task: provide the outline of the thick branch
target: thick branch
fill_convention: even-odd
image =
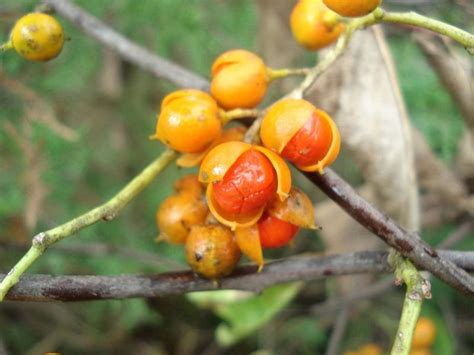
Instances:
[[[101,43],[115,51],[123,58],[141,68],[149,71],[157,77],[163,78],[180,87],[193,88],[207,90],[209,85],[206,79],[176,64],[154,54],[150,51],[142,47],[131,41],[79,7],[67,0],[44,0],[44,4],[48,6],[78,27],[83,31]]]
[[[39,275],[25,275],[16,286],[12,288],[5,299],[19,301],[77,301],[147,297],[156,297],[203,290],[212,290],[216,288],[213,282],[199,278],[191,272],[175,272],[155,275],[88,276],[61,276]],[[371,273],[392,272],[387,260],[389,253],[381,251],[371,251],[331,256],[321,256],[309,255],[295,257],[268,263],[261,273],[256,273],[256,266],[244,266],[239,268],[229,277],[222,279],[220,289],[238,289],[259,292],[265,288],[275,284],[299,280],[307,281],[321,279],[333,276],[361,273]],[[474,271],[474,252],[444,251],[437,252],[448,260],[469,271]],[[0,280],[5,277],[4,273],[0,275]]]
[[[306,176],[318,186],[333,200],[340,205],[343,209],[363,226],[376,235],[386,243],[414,262],[418,268],[429,270],[433,274],[451,286],[470,296],[474,296],[474,278],[464,271],[459,268],[452,262],[444,258],[425,242],[420,237],[418,234],[406,231],[364,199],[346,182],[334,172],[330,169],[326,169],[323,175],[316,173],[307,173]]]

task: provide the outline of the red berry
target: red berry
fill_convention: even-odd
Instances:
[[[242,154],[229,169],[226,173],[222,181],[215,183],[213,187],[214,193],[214,199],[219,208],[227,213],[237,215],[254,213],[263,207],[273,196],[276,192],[277,182],[276,174],[271,163],[266,156],[256,150],[250,149]]]
[[[258,223],[258,227],[259,231],[261,246],[264,248],[277,248],[282,247],[286,245],[291,241],[298,231],[299,229],[298,227],[290,223],[284,221],[275,217],[265,214]]]

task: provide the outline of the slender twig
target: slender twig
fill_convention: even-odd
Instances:
[[[163,78],[180,87],[196,88],[198,89],[207,90],[209,86],[208,81],[197,74],[174,63],[156,55],[150,51],[128,39],[90,14],[68,0],[44,0],[43,3],[48,6],[78,27],[83,31],[104,45],[117,52],[121,57],[143,69],[149,71],[157,77]]]
[[[157,297],[204,290],[216,290],[215,282],[200,278],[190,271],[148,275],[94,276],[62,276],[40,275],[24,275],[16,286],[7,294],[6,299],[20,301],[74,301]],[[256,273],[257,266],[243,266],[239,268],[231,275],[221,280],[220,289],[236,289],[252,291],[257,293],[272,285],[294,281],[306,281],[322,279],[335,276],[363,273],[389,273],[393,270],[388,261],[388,253],[384,251],[367,251],[334,256],[302,255],[267,263],[262,272]],[[438,251],[439,255],[470,271],[474,271],[474,252],[450,251]],[[0,273],[0,280],[6,275]]]
[[[403,305],[401,318],[391,353],[393,355],[409,355],[414,331],[422,306],[423,300],[431,298],[431,287],[428,281],[423,278],[419,272],[410,261],[402,257],[399,253],[392,251],[389,257],[389,262],[395,269],[396,278],[401,282],[405,283],[407,288]]]
[[[176,158],[176,152],[167,149],[161,156],[154,161],[124,187],[120,192],[107,202],[89,211],[84,214],[50,230],[40,233],[33,238],[32,245],[28,251],[12,269],[3,280],[0,285],[0,301],[2,301],[11,287],[15,285],[23,274],[46,250],[50,246],[88,226],[102,220],[108,221],[113,219],[120,210],[125,206],[154,180],[163,169]]]
[[[287,68],[277,69],[267,68],[267,72],[269,80],[271,81],[284,78],[291,76],[306,76],[310,72],[311,68]]]
[[[474,278],[440,255],[434,249],[421,239],[419,235],[405,230],[363,198],[346,182],[334,172],[330,169],[325,169],[325,173],[321,175],[317,173],[306,173],[307,177],[321,189],[324,193],[338,204],[351,216],[363,226],[373,233],[389,245],[414,262],[416,266],[428,270],[434,275],[444,282],[468,295],[474,296]]]
[[[0,55],[3,52],[7,51],[11,49],[13,49],[13,43],[11,41],[7,41],[9,42],[6,42],[0,45]]]
[[[329,344],[326,351],[326,355],[336,355],[340,353],[340,349],[341,343],[344,337],[344,334],[346,330],[349,319],[349,305],[344,305],[340,310],[338,315],[330,337]]]
[[[223,122],[225,124],[232,120],[239,119],[255,118],[259,116],[260,112],[258,109],[233,109],[235,110],[226,111],[222,110],[220,113],[221,119]]]

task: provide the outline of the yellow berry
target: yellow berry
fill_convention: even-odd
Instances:
[[[24,58],[33,61],[46,61],[55,58],[61,52],[64,42],[64,32],[59,22],[53,17],[49,15],[41,13],[31,13],[24,16],[18,20],[13,28],[11,35],[11,41],[14,49]]]

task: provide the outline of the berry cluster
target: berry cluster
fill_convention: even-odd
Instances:
[[[289,244],[300,228],[316,228],[312,201],[302,191],[292,185],[291,173],[287,161],[303,171],[320,173],[337,158],[340,147],[340,134],[330,115],[303,99],[282,99],[261,112],[260,145],[243,142],[245,128],[238,124],[226,130],[228,110],[253,109],[263,101],[272,78],[272,71],[259,56],[246,50],[239,49],[226,52],[219,56],[212,65],[210,94],[202,91],[188,89],[172,92],[163,99],[157,121],[155,134],[150,137],[183,154],[176,163],[183,167],[199,166],[199,176],[188,176],[178,182],[177,193],[164,201],[157,213],[158,226],[161,232],[160,240],[185,244],[186,257],[193,270],[205,277],[215,280],[229,273],[238,262],[242,253],[262,268],[264,264],[263,249],[284,247]],[[301,23],[302,19],[334,19],[330,42],[324,39],[325,45],[337,38],[343,28],[336,15],[320,1],[301,0],[290,17],[296,39],[321,34],[308,31],[299,37],[298,29],[307,28],[311,23]],[[193,193],[186,192],[185,185],[192,186]]]

